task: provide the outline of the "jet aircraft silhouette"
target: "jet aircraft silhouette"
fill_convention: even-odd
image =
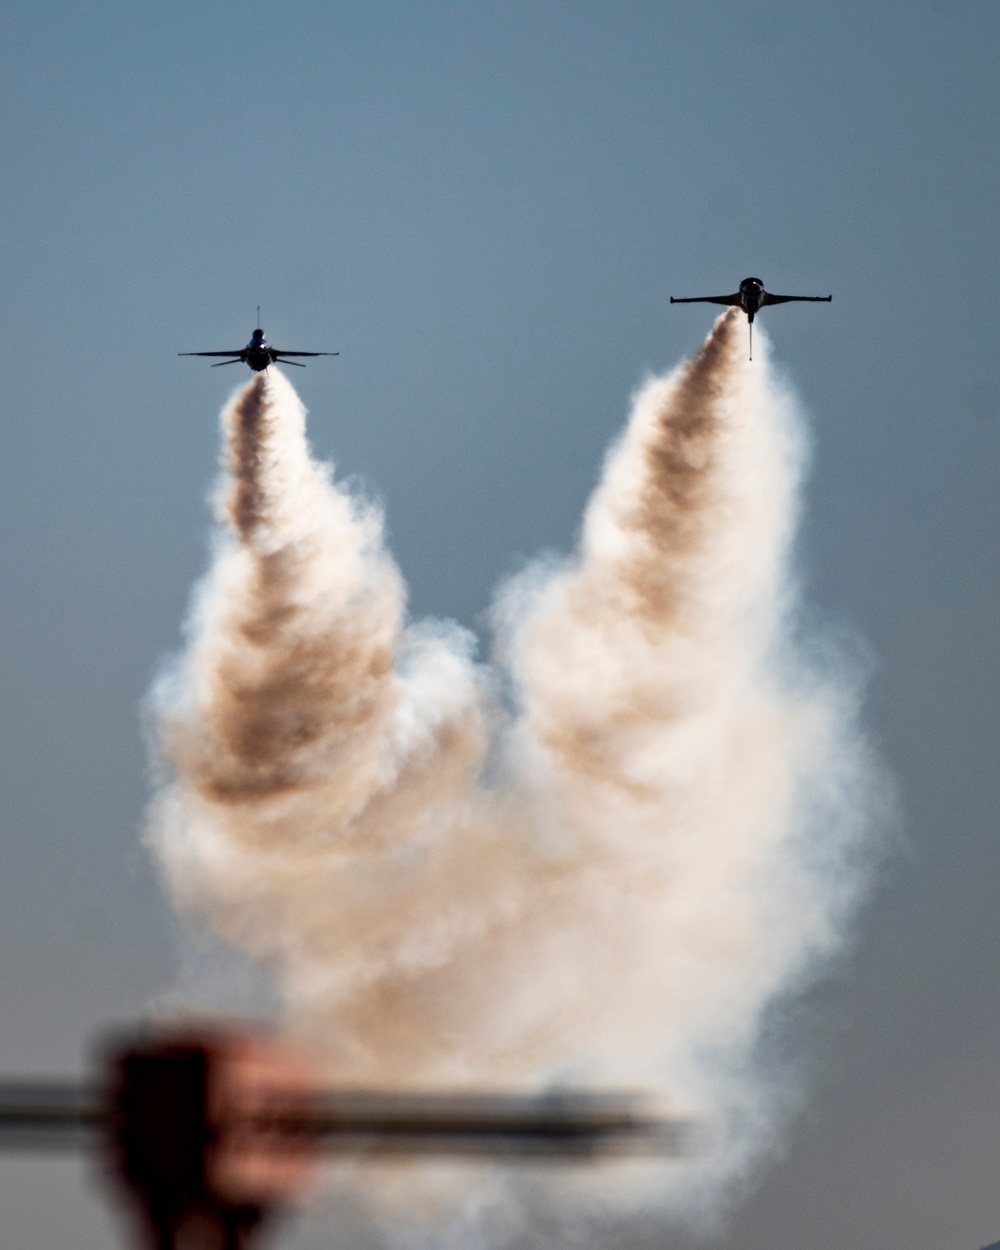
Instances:
[[[755,317],[762,307],[789,302],[832,302],[832,295],[824,297],[775,295],[766,291],[760,278],[748,277],[741,282],[737,291],[733,294],[714,297],[671,297],[670,303],[706,302],[738,307],[746,313],[751,328]],[[752,360],[752,327],[751,329],[751,356]]]
[[[288,351],[271,347],[266,341],[264,330],[259,325],[254,329],[251,339],[244,348],[231,351],[218,351],[179,353],[178,356],[229,357],[210,367],[218,367],[233,363],[246,363],[255,373],[264,370],[271,364],[280,362],[300,367],[306,367],[295,360],[289,360],[288,357],[311,357],[339,355],[339,352],[316,352]]]

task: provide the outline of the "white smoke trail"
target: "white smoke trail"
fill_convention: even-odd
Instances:
[[[579,554],[563,566],[536,565],[505,589],[498,604],[499,665],[511,675],[519,706],[505,719],[491,696],[496,679],[471,663],[468,640],[457,627],[404,627],[402,582],[382,548],[379,516],[338,487],[307,452],[302,407],[281,375],[257,376],[224,414],[228,453],[221,517],[226,529],[199,601],[187,654],[154,692],[163,752],[174,772],[153,805],[152,837],[179,900],[209,916],[221,934],[279,970],[290,1030],[323,1056],[337,1080],[389,1086],[539,1086],[556,1081],[643,1089],[708,1126],[712,1144],[702,1158],[600,1188],[587,1178],[591,1205],[611,1200],[687,1212],[711,1209],[771,1133],[777,1105],[753,1060],[767,1006],[803,983],[838,946],[864,880],[874,775],[856,729],[856,689],[836,666],[809,664],[796,638],[796,603],[788,572],[803,444],[792,400],[774,383],[763,352],[749,365],[733,313],[725,314],[695,361],[645,387],[588,510]]]

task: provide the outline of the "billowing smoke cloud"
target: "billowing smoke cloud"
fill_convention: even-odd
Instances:
[[[309,456],[302,405],[277,371],[256,376],[224,412],[226,451],[215,559],[197,599],[186,654],[153,691],[161,751],[170,772],[154,803],[151,836],[178,900],[277,973],[289,1030],[322,1057],[336,1080],[369,1086],[542,1088],[553,1083],[646,1089],[668,1109],[697,1118],[708,1130],[703,1155],[612,1186],[618,1200],[677,1210],[710,1209],[770,1138],[778,1105],[755,1057],[767,1008],[804,984],[839,946],[865,878],[876,785],[856,726],[856,685],[836,657],[801,634],[789,565],[803,444],[793,403],[768,370],[765,350],[749,365],[736,313],[722,315],[697,358],[643,388],[587,511],[577,555],[532,566],[501,591],[495,610],[497,657],[493,667],[473,663],[469,637],[456,626],[406,624],[402,580],[382,545],[381,517]]]

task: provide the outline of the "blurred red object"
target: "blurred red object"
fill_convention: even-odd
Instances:
[[[316,1149],[309,1136],[295,1130],[314,1088],[314,1078],[305,1062],[263,1036],[233,1029],[186,1026],[129,1042],[109,1054],[106,1132],[106,1156],[114,1182],[123,1190],[151,1250],[244,1250],[274,1212],[292,1201],[309,1184]]]
[[[242,1026],[205,1023],[157,1028],[104,1048],[105,1078],[101,1085],[68,1081],[0,1081],[0,1149],[76,1149],[96,1141],[103,1145],[105,1172],[136,1218],[136,1231],[149,1250],[245,1250],[273,1213],[290,1204],[308,1184],[319,1154],[329,1152],[369,1160],[426,1156],[579,1163],[626,1157],[672,1157],[690,1152],[695,1124],[646,1111],[641,1095],[621,1091],[553,1090],[538,1094],[489,1091],[339,1089],[316,1083],[308,1064],[262,1032]]]

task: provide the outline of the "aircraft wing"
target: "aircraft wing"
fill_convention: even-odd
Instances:
[[[828,302],[832,301],[832,296],[822,297],[791,296],[777,295],[765,293],[762,302],[762,306],[777,304],[788,302]]]
[[[200,352],[178,353],[179,356],[221,357],[240,357],[245,349],[241,349],[234,351],[220,351]]]
[[[279,349],[271,349],[273,353],[276,357],[307,357],[330,356],[340,355],[339,352],[315,352],[293,351],[286,351]]]
[[[733,294],[715,297],[696,297],[670,298],[670,303],[695,302],[706,302],[729,306],[740,305],[740,294],[738,292]]]

